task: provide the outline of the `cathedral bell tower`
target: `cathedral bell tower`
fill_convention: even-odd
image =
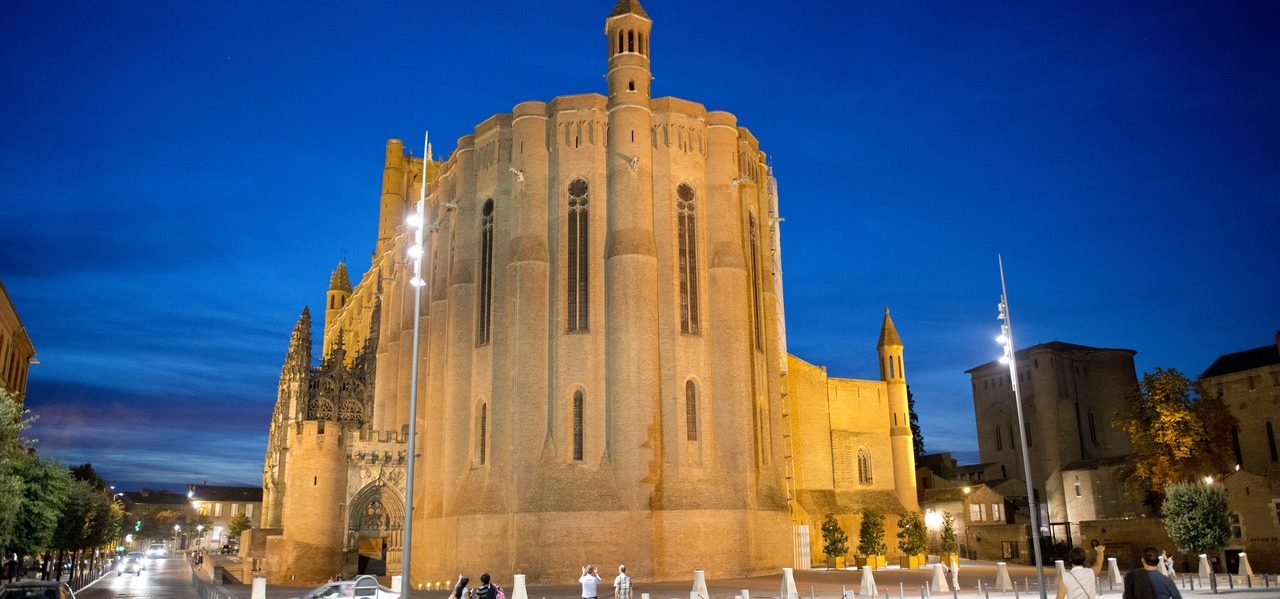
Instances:
[[[909,510],[918,510],[918,500],[916,490],[914,445],[910,422],[907,388],[905,378],[903,358],[903,344],[886,306],[881,332],[877,346],[880,360],[881,378],[887,385],[887,396],[891,419],[890,439],[893,462],[895,492],[905,508]]]

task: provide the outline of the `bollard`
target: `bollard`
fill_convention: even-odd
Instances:
[[[1227,575],[1229,590],[1233,590],[1234,588],[1234,578],[1228,570]]]
[[[253,578],[252,582],[251,599],[265,599],[266,595],[266,585],[267,579],[264,577],[258,576]]]
[[[742,599],[750,599],[750,591],[747,589],[741,589],[741,595],[740,595]]]
[[[526,584],[526,575],[522,574],[514,574],[511,591],[508,595],[508,599],[528,599]],[[642,599],[648,599],[647,594],[642,595]]]
[[[814,588],[811,584],[811,588],[810,599],[816,599],[814,591]]]
[[[1014,595],[1014,599],[1019,599],[1020,595],[1015,582],[1013,586]]]
[[[690,597],[692,599],[709,599],[709,592],[706,585],[704,569],[695,569],[693,573],[694,577]]]

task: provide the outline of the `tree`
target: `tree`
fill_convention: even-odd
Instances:
[[[179,511],[171,509],[159,509],[151,508],[143,511],[135,516],[142,524],[138,534],[143,538],[148,538],[154,540],[161,540],[172,537],[174,533],[174,526],[183,523],[183,516]]]
[[[27,412],[6,389],[0,386],[0,547],[8,547],[13,537],[17,514],[22,503],[25,486],[20,475],[21,462],[28,458],[28,452],[24,446],[21,435],[31,422]]]
[[[228,526],[228,532],[230,537],[238,540],[241,534],[252,527],[251,521],[249,517],[242,513],[231,519]],[[824,530],[825,532],[825,523]]]
[[[1181,552],[1193,555],[1218,551],[1227,545],[1231,539],[1231,533],[1226,492],[1219,486],[1187,482],[1170,484],[1165,487],[1165,499],[1161,511],[1167,533]]]
[[[1152,373],[1144,373],[1139,388],[1130,393],[1113,419],[1113,424],[1129,436],[1131,451],[1125,474],[1132,491],[1153,494],[1156,504],[1168,484],[1197,479],[1205,474],[1226,472],[1235,461],[1231,451],[1230,433],[1235,424],[1234,418],[1221,400],[1215,399],[1196,401],[1191,381],[1175,369],[1156,368]]]
[[[927,551],[928,537],[920,512],[914,511],[908,511],[899,514],[899,531],[897,535],[899,549],[907,556],[914,556],[923,554]]]
[[[943,512],[943,527],[941,535],[941,553],[945,555],[957,553],[959,549],[955,530],[954,517],[950,512]]]
[[[827,514],[821,527],[823,539],[823,551],[826,556],[831,559],[842,557],[848,553],[847,535],[833,515]]]
[[[11,536],[6,544],[11,550],[20,554],[36,554],[44,552],[51,548],[51,543],[64,505],[70,492],[71,478],[67,469],[57,463],[41,461],[31,452],[16,461],[16,473],[22,482],[22,497],[14,518]]]
[[[884,542],[884,516],[880,512],[870,509],[863,509],[859,532],[858,554],[865,557],[884,555],[887,551],[887,547]]]
[[[923,437],[920,427],[918,415],[915,408],[914,398],[909,385],[907,387],[908,398],[909,420],[910,427],[913,438],[913,448],[915,457],[917,464],[925,452]]]

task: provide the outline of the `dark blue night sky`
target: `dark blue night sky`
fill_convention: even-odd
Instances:
[[[967,369],[996,357],[997,252],[1004,254],[1018,346],[1052,340],[1135,349],[1139,370],[1173,366],[1194,377],[1220,354],[1272,343],[1280,318],[1280,2],[684,2],[645,0],[653,27],[654,95],[675,95],[735,113],[771,156],[780,187],[789,350],[842,376],[873,378],[882,306],[893,307],[928,448],[977,457]],[[613,0],[498,3],[0,2],[0,273],[38,350],[28,397],[42,456],[92,464],[108,479],[122,485],[260,484],[267,425],[290,329],[303,305],[321,306],[330,271],[343,258],[363,273],[375,240],[383,144],[394,136],[415,147],[428,128],[439,156],[476,124],[525,100],[604,90],[603,22]]]

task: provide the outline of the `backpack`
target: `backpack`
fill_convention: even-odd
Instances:
[[[506,599],[506,595],[503,589],[497,585],[493,585],[496,590],[496,599]]]

